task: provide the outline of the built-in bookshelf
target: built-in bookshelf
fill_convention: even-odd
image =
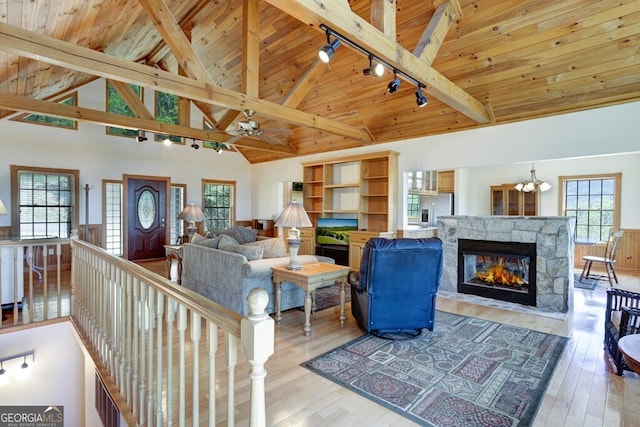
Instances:
[[[387,151],[356,156],[345,157],[319,162],[303,163],[303,204],[315,227],[317,219],[321,217],[344,218],[357,218],[359,229],[377,232],[393,231],[396,227],[397,173],[398,152]]]

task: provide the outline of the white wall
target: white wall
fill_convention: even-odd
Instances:
[[[0,349],[0,358],[35,350],[35,362],[31,364],[31,358],[26,359],[32,368],[31,378],[22,381],[11,383],[0,388],[0,401],[3,406],[19,405],[24,406],[64,406],[65,426],[100,425],[95,423],[98,419],[96,411],[85,407],[85,359],[76,339],[72,324],[67,321],[3,334]],[[89,388],[86,393],[93,393],[93,389]]]
[[[514,182],[528,178],[533,160],[538,178],[549,181],[554,187],[541,195],[541,215],[558,215],[558,175],[622,172],[622,228],[640,228],[640,217],[637,213],[640,207],[636,189],[640,186],[640,119],[640,101],[546,118],[487,127],[387,144],[304,157],[257,165],[253,166],[253,217],[269,217],[280,210],[275,193],[278,181],[302,180],[302,162],[318,160],[376,151],[394,150],[399,152],[398,182],[402,184],[402,173],[413,170],[456,169],[456,213],[474,215],[489,214],[490,185]],[[402,227],[403,212],[398,211],[398,227]],[[400,210],[404,203],[400,196],[398,204]]]
[[[169,177],[173,183],[187,184],[187,201],[201,205],[201,179],[236,180],[236,218],[241,219],[252,219],[251,166],[241,154],[234,152],[225,152],[219,155],[214,150],[201,148],[197,150],[190,148],[190,139],[185,146],[167,146],[153,141],[153,134],[148,133],[148,141],[139,145],[134,139],[106,135],[104,126],[79,121],[77,131],[46,126],[20,123],[6,119],[0,120],[0,197],[9,212],[11,208],[10,191],[10,165],[80,169],[80,187],[87,185],[94,187],[89,193],[89,223],[93,224],[102,223],[101,199],[101,179],[121,180],[124,174],[130,174]],[[79,89],[78,102],[79,106],[105,111],[105,80],[99,79]],[[80,225],[85,223],[85,193],[81,190],[79,199]],[[146,90],[144,96],[146,106],[153,112],[153,91]],[[192,114],[192,126],[202,127],[202,115]],[[11,222],[9,215],[1,215],[0,226],[9,226]]]

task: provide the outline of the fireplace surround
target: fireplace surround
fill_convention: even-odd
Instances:
[[[458,239],[458,278],[457,292],[474,295],[532,306],[536,306],[536,243],[505,242],[465,239]]]
[[[459,259],[458,248],[460,239],[481,241],[535,243],[535,304],[530,305],[534,310],[555,313],[567,313],[572,303],[573,271],[573,255],[574,249],[573,232],[576,219],[568,217],[540,217],[490,216],[439,216],[438,221],[438,237],[443,241],[444,263],[440,289],[449,293],[459,293],[458,288]]]

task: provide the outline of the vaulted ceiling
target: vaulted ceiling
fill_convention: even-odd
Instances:
[[[222,142],[228,141],[252,163],[381,143],[569,112],[640,99],[640,1],[620,0],[430,0],[229,0],[34,0],[0,2],[0,118],[20,112],[43,113],[104,124]],[[216,128],[209,131],[184,126],[159,123],[124,83],[135,83],[181,96],[195,103]],[[51,102],[57,96],[99,77],[109,78],[138,117],[124,117],[82,107],[67,107]],[[395,94],[386,90],[393,73],[388,67],[383,77],[362,75],[370,60],[362,52],[343,42],[328,65],[318,60],[317,51],[328,41],[323,24],[399,71],[402,84]],[[233,138],[246,109],[256,110],[255,118],[267,135],[284,135],[276,142],[254,137]],[[416,81],[423,85],[429,102],[425,107],[416,106]]]

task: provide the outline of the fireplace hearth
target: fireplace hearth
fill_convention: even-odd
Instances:
[[[532,306],[536,306],[536,243],[504,242],[481,240],[458,239],[458,292]]]

